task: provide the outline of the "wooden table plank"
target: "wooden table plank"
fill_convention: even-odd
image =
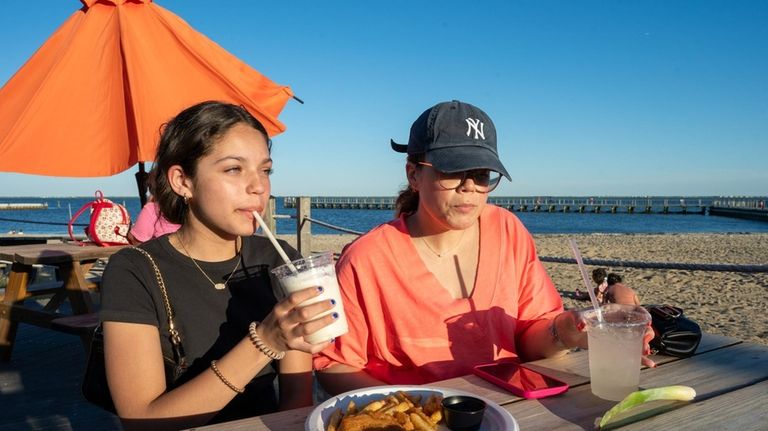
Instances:
[[[93,245],[80,246],[76,244],[68,243],[62,243],[58,244],[36,244],[0,247],[0,260],[4,260],[17,262],[29,265],[35,264],[54,265],[69,262],[74,258],[81,261],[90,260],[94,260],[108,257],[123,248],[124,246],[101,247]]]
[[[702,401],[690,404],[671,412],[650,418],[641,422],[618,428],[622,430],[640,430],[711,429],[740,431],[761,430],[768,428],[768,380],[747,387]]]
[[[648,368],[641,371],[641,388],[656,387],[671,385],[684,385],[693,387],[697,393],[697,400],[706,400],[768,379],[768,346],[743,343],[698,355],[684,360],[668,363],[652,369]],[[503,407],[511,412],[523,429],[565,430],[576,429],[592,429],[595,419],[613,406],[616,402],[603,400],[592,395],[590,385],[583,385],[569,390],[565,394],[555,397],[507,404]],[[659,414],[672,409],[680,408],[687,404],[678,402],[661,402],[653,405],[651,409],[640,409],[632,416],[644,425],[648,414]]]
[[[190,428],[188,431],[206,430],[229,431],[275,431],[304,430],[304,426],[306,419],[315,407],[304,407],[301,408],[244,419],[229,422],[225,423],[194,428]]]

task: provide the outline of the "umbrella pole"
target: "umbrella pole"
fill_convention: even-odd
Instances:
[[[137,184],[141,207],[145,206],[147,199],[147,190],[148,192],[147,179],[148,175],[145,169],[144,162],[139,162],[139,171],[135,175],[136,180]]]

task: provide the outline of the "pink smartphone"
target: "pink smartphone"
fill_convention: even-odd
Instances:
[[[516,362],[505,361],[495,363],[478,365],[473,368],[474,373],[478,376],[491,382],[509,391],[515,395],[528,399],[541,398],[559,394],[565,392],[569,387],[567,383],[561,381],[524,366]]]

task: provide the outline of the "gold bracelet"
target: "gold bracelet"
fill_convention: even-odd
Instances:
[[[223,375],[218,368],[216,364],[217,360],[211,360],[210,367],[219,379],[228,387],[235,392],[239,394],[244,393],[244,389],[239,388],[227,380]]]
[[[249,332],[250,338],[255,347],[261,352],[268,357],[274,360],[281,360],[285,355],[284,351],[277,352],[265,344],[263,340],[260,338],[256,332],[256,329],[260,323],[253,320],[249,326]]]

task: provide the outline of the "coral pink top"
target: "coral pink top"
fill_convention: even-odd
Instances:
[[[314,358],[314,367],[320,370],[339,363],[363,369],[372,376],[389,384],[422,384],[469,374],[474,365],[517,356],[516,346],[527,329],[538,320],[552,318],[563,310],[561,298],[538,258],[532,237],[516,216],[508,211],[488,204],[480,216],[480,254],[474,290],[470,298],[454,299],[425,266],[412,242],[403,217],[377,227],[348,246],[344,251],[337,265],[337,273],[350,331]]]

